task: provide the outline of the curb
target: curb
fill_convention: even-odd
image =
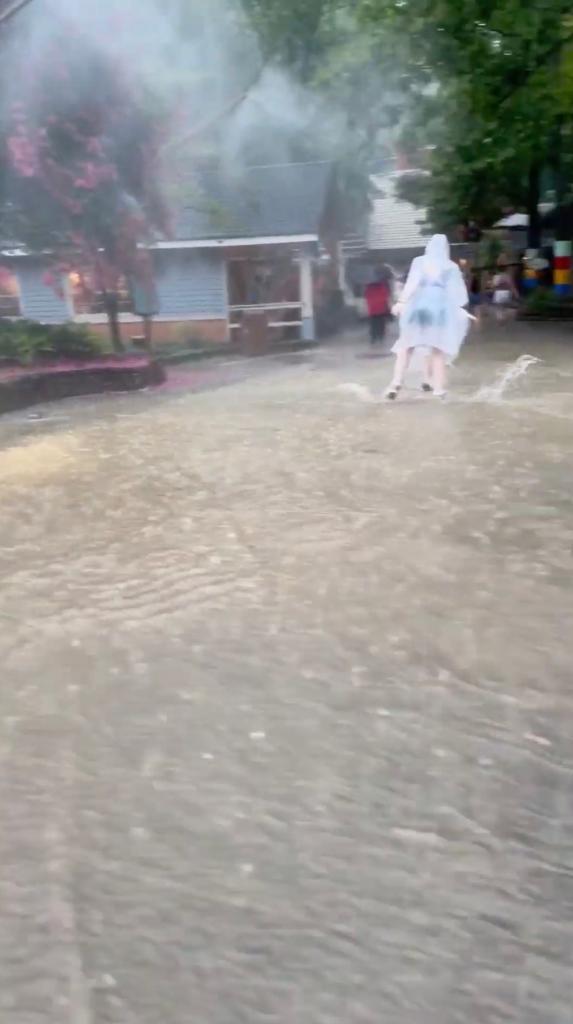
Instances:
[[[77,397],[109,392],[123,392],[140,390],[163,383],[166,376],[165,371],[155,360],[137,366],[99,365],[71,369],[57,366],[50,368],[33,368],[10,379],[0,380],[0,414],[17,411],[36,405],[72,397]]]
[[[245,353],[240,347],[232,346],[192,350],[184,350],[163,355],[159,352],[155,353],[155,357],[158,363],[165,366],[178,365],[188,362],[197,362],[219,358],[247,358],[252,359],[270,357],[277,355],[287,354],[314,349],[320,347],[320,342],[298,341],[292,342],[276,343],[260,353],[255,355]]]

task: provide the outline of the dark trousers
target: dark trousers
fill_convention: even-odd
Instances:
[[[370,333],[370,339],[372,343],[382,342],[385,338],[387,322],[387,314],[376,314],[369,317]]]

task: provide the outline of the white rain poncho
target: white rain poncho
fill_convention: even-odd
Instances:
[[[400,335],[392,351],[414,348],[435,348],[444,352],[450,362],[456,358],[467,333],[470,318],[463,308],[469,301],[467,289],[460,269],[450,258],[449,242],[444,235],[435,235],[430,239],[424,256],[414,259],[399,303],[400,315]]]

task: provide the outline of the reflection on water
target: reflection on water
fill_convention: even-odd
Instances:
[[[48,478],[71,466],[77,457],[77,442],[73,436],[61,437],[51,437],[28,441],[15,447],[10,447],[0,450],[0,480],[3,487],[11,480],[28,480],[33,485],[39,485]]]
[[[3,668],[0,726],[0,1005],[15,1024],[67,1019],[95,1024],[168,1024],[286,1021],[362,1021],[538,1021],[568,1019],[573,870],[571,649],[573,364],[567,340],[509,333],[503,342],[483,336],[467,347],[453,375],[451,404],[407,399],[394,405],[361,403],[338,387],[351,380],[379,395],[389,366],[359,359],[346,345],[323,350],[304,366],[271,362],[253,377],[212,392],[117,396],[50,407],[39,424],[14,416],[0,422],[1,531],[0,650]],[[526,350],[543,360],[497,403],[464,401]]]

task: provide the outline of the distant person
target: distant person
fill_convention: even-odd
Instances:
[[[481,275],[479,270],[470,266],[466,280],[469,294],[469,305],[472,312],[479,324],[481,321],[482,295]]]
[[[367,285],[364,295],[368,313],[371,343],[375,345],[383,342],[385,338],[387,325],[391,315],[392,295],[389,276],[380,271],[377,275],[376,280]]]
[[[400,335],[393,348],[396,358],[393,380],[386,393],[387,399],[396,400],[400,391],[414,350],[421,349],[429,352],[428,364],[422,390],[434,393],[436,397],[445,398],[447,378],[447,364],[456,358],[467,333],[469,318],[464,308],[469,300],[467,288],[460,268],[450,258],[449,243],[445,235],[435,235],[430,239],[424,256],[414,259],[403,291],[396,309],[400,319]]]
[[[467,224],[465,231],[465,241],[473,244],[478,243],[481,239],[482,233],[475,221],[470,220]]]
[[[511,315],[513,303],[518,299],[518,294],[513,277],[504,256],[499,257],[496,272],[493,278],[493,303],[496,310],[496,316],[499,321],[505,321]]]

